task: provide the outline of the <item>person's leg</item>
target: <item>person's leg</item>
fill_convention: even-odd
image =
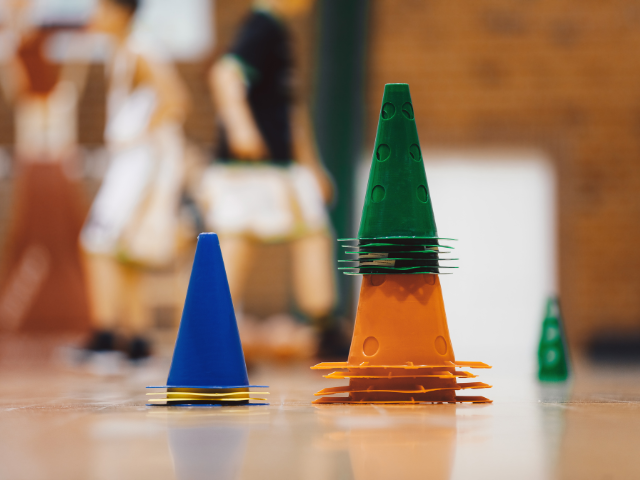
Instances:
[[[123,317],[123,328],[125,333],[129,336],[145,336],[150,329],[149,314],[145,299],[144,290],[145,272],[138,267],[127,265],[120,265],[122,276],[123,285],[122,292],[122,301],[125,309]]]
[[[301,311],[316,321],[323,319],[330,315],[335,306],[336,298],[335,273],[333,250],[333,240],[327,232],[318,232],[296,240],[291,243],[293,289],[297,304]]]
[[[124,330],[128,337],[127,350],[128,357],[132,360],[137,360],[145,358],[149,356],[151,352],[149,337],[151,332],[151,317],[147,300],[145,293],[145,283],[148,279],[146,271],[140,267],[129,265],[120,265],[123,282],[122,298],[125,309],[123,320],[123,324]]]
[[[88,346],[92,350],[115,350],[115,339],[114,332],[118,325],[118,319],[120,314],[121,300],[122,278],[120,267],[116,261],[109,257],[86,253],[83,256],[92,322],[94,327],[95,333]]]
[[[298,306],[302,312],[309,316],[319,334],[317,355],[322,359],[329,360],[342,360],[348,355],[350,344],[349,335],[344,332],[342,323],[335,317],[335,311],[337,296],[332,236],[325,232],[319,232],[292,242],[292,253],[293,287]]]
[[[246,237],[238,236],[228,236],[220,235],[219,239],[226,272],[232,298],[236,312],[241,308],[246,285],[253,261],[255,250],[255,243]]]

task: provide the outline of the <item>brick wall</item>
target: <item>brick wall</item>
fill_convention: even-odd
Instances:
[[[545,149],[556,161],[558,180],[559,217],[558,240],[560,290],[569,337],[580,346],[597,331],[613,328],[640,328],[640,252],[635,246],[640,237],[640,5],[633,1],[563,0],[506,1],[371,0],[367,97],[368,119],[368,145],[373,142],[383,84],[391,82],[409,82],[423,146],[481,146],[494,145],[533,146]]]

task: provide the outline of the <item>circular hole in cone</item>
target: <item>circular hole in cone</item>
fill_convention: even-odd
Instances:
[[[370,281],[371,285],[375,286],[379,286],[383,284],[384,283],[386,279],[386,275],[381,275],[377,274],[375,275],[371,275]]]
[[[447,343],[443,336],[438,336],[435,341],[435,347],[437,352],[441,355],[445,355],[447,352]]]
[[[559,329],[554,326],[552,326],[547,329],[545,333],[545,340],[548,341],[553,341],[557,338],[559,337]]]
[[[405,102],[402,107],[402,112],[406,118],[411,120],[414,119],[414,114],[413,109],[411,103]]]
[[[376,157],[378,161],[383,162],[387,160],[389,158],[390,154],[390,148],[389,146],[385,144],[380,144],[382,145],[379,145],[376,151]]]
[[[412,144],[409,149],[409,152],[411,157],[414,161],[418,162],[422,159],[420,147],[416,144]]]
[[[385,197],[386,192],[385,191],[384,187],[380,185],[376,185],[373,189],[371,194],[371,198],[374,203],[378,203],[382,201]]]
[[[378,351],[379,347],[379,343],[376,338],[371,336],[372,337],[368,337],[364,340],[363,347],[363,352],[365,356],[371,356],[375,355]]]
[[[381,115],[382,119],[387,120],[393,117],[395,113],[395,108],[393,104],[388,102],[382,106],[382,108]]]
[[[417,189],[417,196],[419,200],[423,203],[426,203],[428,199],[428,194],[425,186],[424,185],[420,185]]]
[[[546,353],[544,357],[545,362],[547,366],[553,366],[558,363],[559,357],[557,350],[554,348],[550,348]],[[365,342],[366,344],[366,339]]]

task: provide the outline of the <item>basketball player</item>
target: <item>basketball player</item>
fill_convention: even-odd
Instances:
[[[105,139],[111,158],[110,165],[81,234],[81,243],[85,252],[91,302],[97,330],[89,348],[100,351],[117,349],[116,332],[128,339],[125,347],[130,359],[140,359],[149,355],[149,311],[145,303],[143,286],[146,272],[150,269],[167,267],[174,260],[178,211],[183,175],[183,138],[182,127],[187,111],[187,94],[175,70],[150,47],[133,40],[130,33],[139,0],[100,0],[91,26],[94,30],[108,34],[115,40],[115,51],[108,66],[108,97]]]
[[[307,110],[302,102],[296,100],[293,89],[294,61],[288,24],[309,11],[312,0],[264,0],[255,3],[252,11],[246,18],[230,51],[214,65],[210,72],[210,87],[221,119],[217,163],[212,166],[205,178],[206,220],[210,229],[219,235],[232,295],[237,308],[241,306],[247,279],[253,264],[260,260],[255,257],[256,246],[263,242],[290,241],[293,263],[293,288],[298,307],[322,330],[327,328],[335,302],[335,286],[331,230],[325,204],[331,200],[333,184],[319,158]]]

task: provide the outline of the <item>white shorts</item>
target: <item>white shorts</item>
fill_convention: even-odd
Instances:
[[[148,140],[113,153],[109,167],[91,208],[89,215],[81,233],[81,244],[86,252],[107,255],[148,266],[163,267],[173,260],[175,253],[178,222],[178,211],[183,175],[182,157],[184,152],[180,130],[167,127],[156,131]]]
[[[215,164],[207,168],[203,179],[199,196],[204,208],[206,226],[210,231],[224,235],[241,235],[253,237],[263,241],[277,241],[286,240],[328,229],[329,221],[320,188],[314,175],[308,168],[297,164],[285,167],[267,164],[241,163],[232,164]]]

